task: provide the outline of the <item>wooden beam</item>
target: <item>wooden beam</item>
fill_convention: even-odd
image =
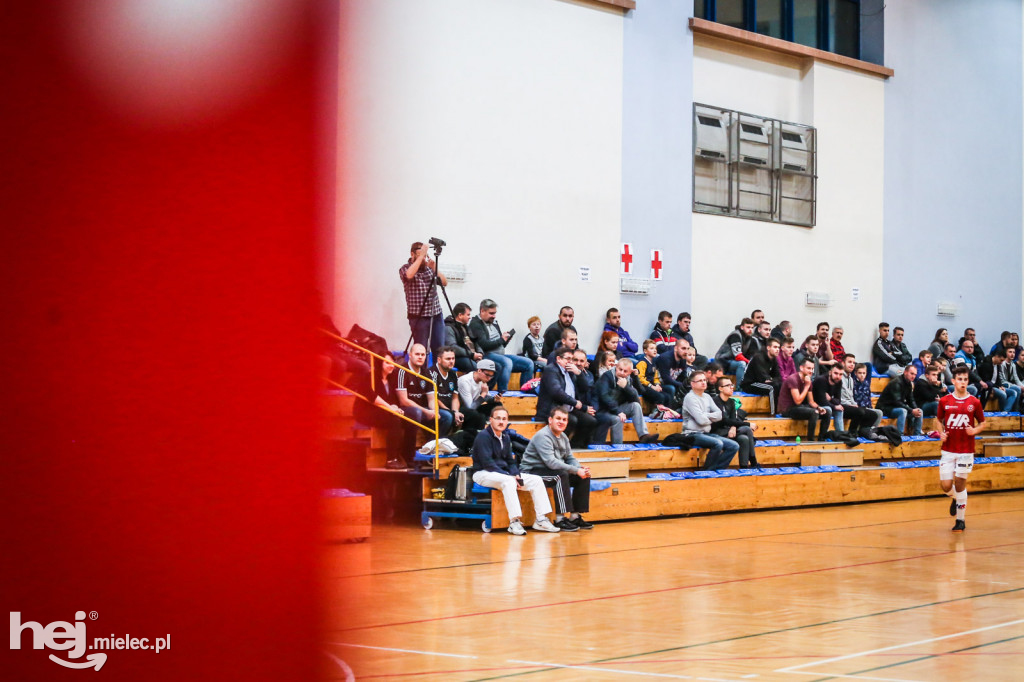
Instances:
[[[894,76],[894,69],[787,41],[736,28],[699,18],[690,18],[689,25],[694,34],[704,35],[775,53],[808,60],[823,62],[884,78],[888,78]]]

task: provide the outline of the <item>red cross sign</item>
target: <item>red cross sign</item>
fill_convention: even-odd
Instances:
[[[651,264],[652,280],[662,280],[662,275],[663,263],[661,259],[661,254],[660,249],[651,249]]]
[[[621,248],[621,253],[620,257],[621,269],[622,274],[632,274],[632,265],[634,258],[632,251],[632,245],[629,243],[622,243]]]

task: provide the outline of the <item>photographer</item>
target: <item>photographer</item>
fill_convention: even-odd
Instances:
[[[415,242],[411,245],[409,261],[400,268],[399,273],[403,284],[407,308],[407,314],[414,342],[422,344],[434,352],[445,344],[445,333],[444,322],[434,282],[436,262],[428,256],[429,245],[422,242]],[[443,286],[447,286],[447,280],[442,273],[436,272],[437,281]]]
[[[484,357],[493,361],[497,370],[497,393],[505,393],[508,389],[509,378],[513,370],[520,372],[520,385],[524,384],[533,376],[534,364],[529,358],[505,354],[505,347],[515,333],[514,329],[507,332],[502,332],[496,320],[497,303],[490,299],[484,299],[480,304],[478,316],[474,317],[469,324],[469,335],[477,349],[484,353]]]

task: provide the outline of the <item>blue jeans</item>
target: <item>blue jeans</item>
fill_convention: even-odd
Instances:
[[[524,384],[532,378],[534,370],[534,362],[528,358],[523,356],[500,354],[502,353],[485,353],[485,358],[492,360],[496,366],[495,381],[498,391],[503,393],[508,390],[508,384],[512,371],[520,371],[520,385]]]
[[[443,317],[440,313],[433,317],[408,317],[414,343],[421,343],[432,353],[445,344],[445,331]]]
[[[727,373],[733,374],[735,378],[735,385],[742,383],[747,364],[741,361],[733,360],[728,363]]]
[[[739,444],[730,439],[712,434],[698,433],[692,433],[694,446],[698,448],[707,448],[709,451],[702,470],[716,470],[728,467],[732,459],[737,453],[739,449]]]
[[[908,412],[906,408],[895,407],[884,411],[885,417],[895,418],[897,422],[896,426],[901,435],[903,434]],[[911,423],[912,435],[922,435],[922,417],[915,417],[911,416]]]
[[[1007,385],[1003,387],[1008,396],[1006,404],[1004,408],[1001,408],[1001,411],[1017,411],[1018,403],[1021,393],[1020,387],[1013,385]]]
[[[938,401],[932,401],[919,406],[922,410],[922,417],[933,417],[937,416]]]

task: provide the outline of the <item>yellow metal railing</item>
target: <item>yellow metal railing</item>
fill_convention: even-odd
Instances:
[[[410,369],[402,367],[407,373],[425,380],[433,387],[434,405],[434,424],[433,429],[403,414],[396,413],[389,409],[376,404],[375,400],[367,398],[357,390],[329,379],[327,381],[330,385],[347,391],[357,398],[366,402],[381,410],[385,410],[397,417],[433,435],[434,451],[433,469],[436,477],[439,467],[439,416],[440,404],[438,398],[437,385],[430,377],[417,373]],[[383,362],[387,360],[397,365],[392,357],[381,356],[325,329],[321,329],[322,333],[334,340],[344,344]],[[375,386],[376,376],[371,361],[370,378],[371,391],[376,394]]]

